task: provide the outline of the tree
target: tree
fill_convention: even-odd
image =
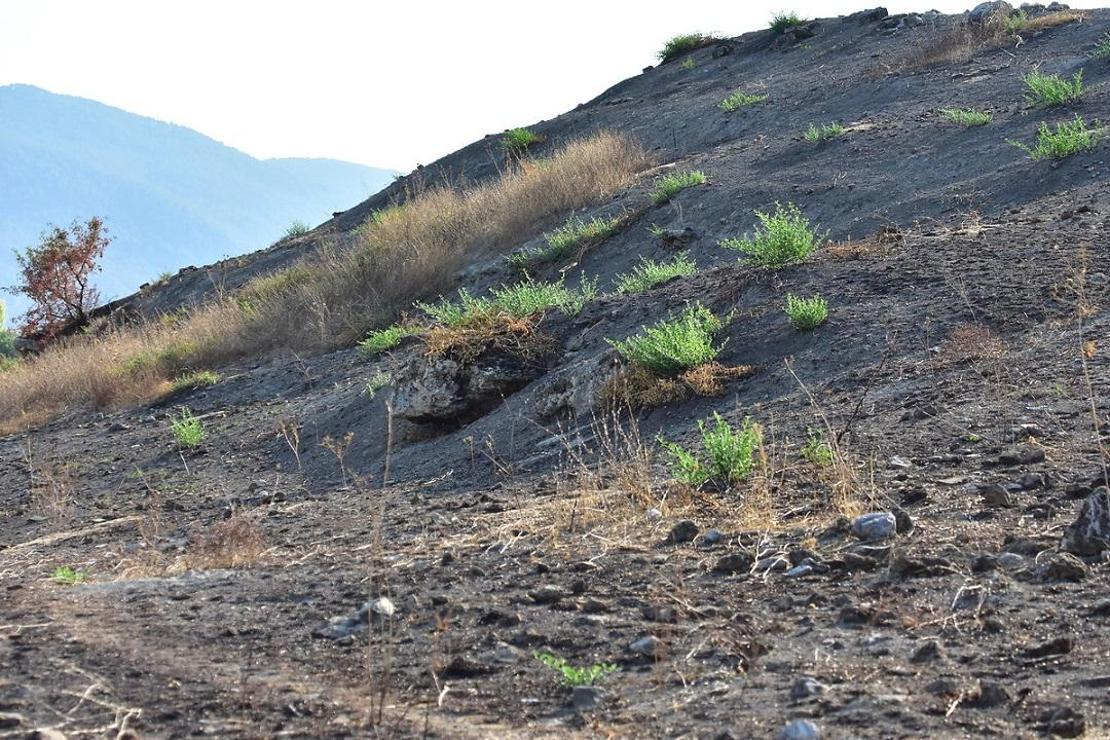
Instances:
[[[16,353],[14,346],[14,337],[11,331],[5,327],[6,309],[4,302],[0,300],[0,367],[3,367],[5,358],[15,357]]]
[[[34,303],[24,316],[21,331],[25,336],[40,335],[49,338],[55,336],[68,326],[86,324],[89,313],[99,302],[99,293],[91,282],[92,275],[100,270],[98,262],[111,240],[103,223],[98,217],[92,217],[84,224],[75,222],[68,230],[52,225],[42,236],[38,245],[27,247],[23,253],[15,252],[21,270],[22,282],[9,288],[9,292],[26,296]]]

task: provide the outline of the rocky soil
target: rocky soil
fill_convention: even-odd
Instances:
[[[563,117],[535,126],[553,144],[601,127],[629,131],[653,150],[661,166],[704,169],[710,183],[651,206],[652,174],[585,216],[632,213],[619,233],[538,277],[597,277],[604,293],[572,318],[551,312],[536,327],[544,348],[524,359],[495,350],[452,362],[430,359],[418,338],[372,360],[351,349],[313,357],[268,357],[222,370],[218,385],[175,393],[149,406],[100,412],[79,409],[0,444],[0,736],[434,737],[821,737],[1106,736],[1110,691],[1110,502],[1105,488],[1110,407],[1110,255],[1104,239],[1110,216],[1105,144],[1057,163],[1031,162],[1005,139],[1029,141],[1041,120],[1110,120],[1109,64],[1088,57],[1110,14],[1098,11],[959,64],[896,74],[894,61],[927,44],[951,18],[870,15],[822,21],[787,44],[762,32],[737,38],[723,57],[712,46],[622,83]],[[714,395],[612,416],[596,399],[620,364],[610,344],[696,299],[731,319],[721,362],[756,368]],[[726,493],[687,491],[671,482],[656,438],[694,442],[697,422],[717,412],[734,423],[751,416],[764,424],[767,462],[757,480]],[[829,230],[833,242],[805,264],[770,273],[740,263],[716,242],[752,229],[751,211],[790,200]],[[1089,92],[1067,110],[1033,110],[1022,101],[1021,74],[1038,65],[1050,73],[1083,69]],[[664,258],[688,248],[701,271],[637,296],[613,295],[612,280],[643,257]],[[326,223],[305,240],[238,263],[244,277],[303,256],[322,238],[342,239],[391,193]],[[496,169],[495,139],[486,139],[410,176],[489,178]],[[781,309],[787,292],[827,297],[831,320],[812,332],[794,332]],[[152,312],[204,296],[200,270],[140,298]],[[476,293],[512,278],[500,255],[480,255],[458,280]],[[536,656],[545,652],[604,673],[594,688],[569,688]],[[197,450],[178,450],[168,425],[184,407],[202,419],[207,437]],[[993,124],[968,130],[939,121],[937,109],[973,105],[994,112]],[[715,105],[735,88],[768,90],[768,104],[726,114]],[[808,461],[800,451],[814,429],[839,442],[834,464]],[[833,120],[850,125],[848,134],[816,146],[801,139],[806,125]],[[394,381],[370,394],[366,385],[386,372]]]

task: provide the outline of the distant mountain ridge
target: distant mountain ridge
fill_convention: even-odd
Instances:
[[[17,273],[13,251],[34,243],[49,223],[64,225],[96,215],[105,220],[113,239],[97,282],[105,299],[126,295],[163,272],[256,250],[278,239],[294,220],[314,225],[328,219],[332,212],[354,206],[389,183],[396,172],[336,160],[295,158],[259,160],[183,126],[144,117],[86,99],[59,95],[28,85],[0,86],[0,269],[0,288],[14,283]],[[5,296],[12,316],[26,308],[18,297]]]

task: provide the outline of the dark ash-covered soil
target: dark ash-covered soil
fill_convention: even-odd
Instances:
[[[692,71],[671,62],[619,85],[575,111],[536,126],[550,146],[599,127],[628,131],[652,149],[662,165],[705,170],[711,182],[651,207],[651,176],[585,215],[634,213],[621,232],[584,252],[566,271],[571,280],[597,275],[604,291],[642,256],[661,260],[676,252],[647,228],[693,229],[688,248],[702,271],[636,296],[603,295],[574,317],[549,315],[538,324],[549,350],[507,370],[504,357],[484,355],[472,370],[513,377],[445,419],[389,415],[412,401],[412,384],[365,391],[378,373],[411,378],[429,364],[419,340],[372,361],[349,349],[321,356],[264,358],[224,370],[219,384],[110,414],[79,410],[0,444],[0,736],[97,736],[774,737],[791,720],[810,720],[826,737],[1103,736],[1110,732],[1110,568],[1104,555],[1069,556],[1060,541],[1082,503],[1106,482],[1110,380],[1105,339],[1110,333],[1110,191],[1105,172],[1106,144],[1058,163],[1031,162],[1005,139],[1029,141],[1041,120],[1110,120],[1109,64],[1088,58],[1110,14],[1094,10],[1088,17],[951,66],[887,75],[883,66],[930,39],[930,25],[886,33],[875,24],[832,18],[799,45],[772,49],[766,31],[739,38],[734,53],[714,60],[711,47],[693,53]],[[716,397],[696,397],[614,420],[592,401],[617,364],[611,344],[695,300],[733,318],[721,362],[757,368]],[[691,494],[670,485],[661,459],[626,476],[605,443],[657,452],[657,435],[693,443],[698,421],[714,413],[763,422],[773,476],[762,490]],[[804,264],[773,273],[742,265],[716,242],[752,229],[752,212],[778,201],[794,201],[838,242]],[[1068,75],[1081,67],[1090,90],[1072,108],[1043,111],[1023,104],[1021,74],[1035,67]],[[341,239],[391,196],[389,192],[327,223],[303,241],[239,263],[236,280],[293,260],[327,236]],[[579,666],[607,662],[617,666],[578,707],[534,652],[548,650]],[[496,172],[495,140],[489,138],[412,176],[486,179]],[[149,312],[200,299],[214,278],[201,269],[138,298]],[[794,332],[781,310],[786,293],[825,295],[831,320],[811,333]],[[826,421],[852,469],[840,474],[804,461],[798,450]],[[871,544],[850,533],[846,514],[895,512],[898,534]],[[208,435],[198,451],[178,452],[169,421],[184,406],[203,418]],[[478,259],[458,281],[477,292],[511,279],[500,258]],[[939,121],[937,109],[971,105],[994,112],[992,125],[967,130]],[[715,105],[734,88],[767,89],[769,103],[729,114]],[[806,126],[832,120],[851,125],[849,134],[815,146],[801,139]],[[87,582],[64,586],[49,578],[62,565],[88,573]],[[667,541],[683,518],[696,524],[693,542]],[[235,536],[229,521],[265,538],[258,546]],[[341,461],[320,443],[344,444]]]

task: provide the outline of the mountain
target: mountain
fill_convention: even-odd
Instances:
[[[12,252],[35,242],[48,223],[64,225],[96,215],[105,219],[113,239],[98,280],[104,299],[125,295],[164,272],[255,250],[278,239],[294,220],[314,224],[378,191],[393,178],[391,171],[328,159],[257,159],[188,128],[140,116],[90,100],[55,94],[26,84],[0,87],[0,284],[5,287],[15,281],[16,265]],[[10,313],[17,314],[25,304],[9,296]]]

